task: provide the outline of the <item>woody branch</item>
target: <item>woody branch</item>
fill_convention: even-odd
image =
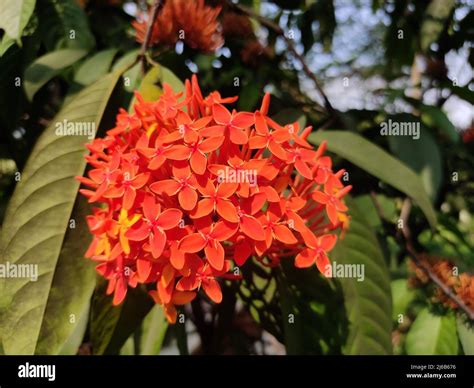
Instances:
[[[141,62],[142,66],[142,71],[145,72],[146,70],[146,52],[149,46],[152,34],[154,24],[157,18],[159,13],[163,6],[165,0],[155,0],[153,4],[148,22],[145,38],[142,44],[140,52],[138,57]]]
[[[244,14],[256,20],[263,26],[273,31],[284,39],[289,50],[301,64],[304,72],[313,82],[324,102],[324,105],[327,111],[330,115],[334,116],[336,112],[329,100],[316,76],[310,69],[306,62],[305,58],[296,49],[291,39],[286,35],[284,30],[279,25],[267,18],[262,16],[251,9],[242,5],[233,3],[231,0],[227,0],[227,3],[231,9]]]
[[[407,254],[417,267],[421,269],[436,286],[466,314],[470,320],[474,320],[474,311],[470,309],[462,299],[457,296],[449,286],[448,286],[434,274],[429,265],[420,260],[412,242],[411,233],[408,223],[409,216],[411,211],[412,204],[410,199],[407,197],[403,203],[400,218],[402,221],[401,233],[404,240],[405,250]],[[385,220],[386,218],[374,192],[371,192],[372,201],[378,214],[381,219]]]

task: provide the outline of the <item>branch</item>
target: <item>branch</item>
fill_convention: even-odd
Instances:
[[[227,3],[231,9],[244,14],[256,20],[263,26],[274,31],[278,35],[284,39],[290,52],[294,55],[301,64],[305,73],[314,83],[319,93],[323,99],[326,110],[332,115],[335,115],[335,110],[332,106],[320,83],[307,64],[304,57],[299,53],[297,51],[291,39],[287,37],[284,30],[277,24],[271,20],[260,15],[250,8],[234,3],[230,0],[227,0]]]
[[[405,243],[405,249],[408,255],[415,265],[421,269],[437,287],[439,287],[444,294],[450,299],[468,316],[470,320],[474,321],[474,311],[469,308],[463,300],[456,295],[451,288],[442,281],[432,272],[431,267],[418,258],[418,254],[414,248],[411,238],[411,233],[408,224],[408,220],[411,210],[412,204],[410,199],[406,198],[403,203],[401,211],[400,218],[403,222],[401,230]],[[371,192],[372,201],[374,202],[375,208],[379,216],[382,220],[386,220],[381,207],[374,192]]]
[[[141,61],[143,74],[146,70],[146,52],[149,46],[154,24],[158,15],[164,4],[164,0],[154,0],[154,1],[148,22],[147,29],[144,41],[142,44],[140,52],[138,56],[139,60]]]

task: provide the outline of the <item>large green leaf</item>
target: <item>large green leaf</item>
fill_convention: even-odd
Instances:
[[[87,246],[91,239],[86,222],[86,216],[89,212],[89,207],[85,198],[81,196],[77,199],[71,218],[75,223],[75,228],[68,228],[66,234],[59,258],[58,258],[41,328],[36,349],[36,354],[75,354],[85,332],[88,319],[89,306],[96,279],[93,265],[83,257]]]
[[[83,62],[76,72],[74,77],[74,81],[82,85],[89,85],[95,82],[103,76],[108,73],[114,57],[118,49],[112,48],[110,49],[104,50],[97,53]]]
[[[340,354],[347,337],[348,330],[348,323],[345,314],[342,292],[341,288],[321,276],[315,268],[303,270],[294,267],[292,260],[282,262],[282,271],[277,271],[278,298],[280,302],[282,323],[284,335],[283,339],[287,354],[302,355]]]
[[[465,355],[474,355],[474,328],[472,323],[464,322],[459,316],[457,319],[457,329],[460,341]]]
[[[72,313],[79,318],[84,311],[91,285],[87,269],[83,268],[82,257],[86,245],[78,228],[68,230],[79,184],[73,177],[84,173],[85,165],[84,155],[86,151],[84,144],[89,140],[87,136],[65,136],[57,131],[57,125],[64,124],[64,120],[71,124],[89,124],[98,127],[112,92],[121,73],[113,73],[85,89],[58,114],[36,143],[9,204],[2,230],[2,253],[0,260],[4,263],[37,265],[39,277],[35,283],[26,278],[14,278],[0,279],[0,328],[5,354],[33,354],[36,350],[46,353],[58,352],[63,342],[67,340],[74,328],[69,319]]]
[[[159,305],[155,305],[146,316],[142,323],[127,340],[120,350],[120,355],[158,355],[160,351],[168,328],[168,324],[164,315],[163,308]]]
[[[156,304],[147,315],[142,324],[142,328],[140,332],[139,348],[141,355],[156,355],[160,352],[168,326],[162,307]]]
[[[330,256],[332,262],[338,264],[363,266],[364,277],[339,278],[344,293],[344,303],[349,321],[349,336],[344,348],[344,353],[353,355],[362,354],[391,354],[392,304],[389,272],[384,260],[383,255],[375,235],[363,214],[356,206],[353,201],[348,200],[348,206],[350,210],[351,221],[349,229],[344,239],[339,241]]]
[[[142,77],[142,64],[139,62],[137,62],[137,57],[139,53],[139,49],[135,49],[127,53],[117,60],[114,64],[112,68],[113,70],[120,69],[127,69],[124,73],[124,87],[127,92],[132,92],[137,88]]]
[[[408,355],[458,355],[458,340],[456,326],[456,319],[454,314],[450,314],[442,316],[431,313],[427,307],[418,314],[409,331],[406,338],[406,351]]]
[[[18,41],[32,14],[37,0],[2,0],[0,8],[0,29],[3,29],[9,37]]]
[[[319,144],[326,139],[329,150],[335,153],[406,194],[414,199],[423,211],[432,227],[436,226],[436,215],[431,203],[430,199],[425,190],[419,176],[404,164],[396,159],[381,148],[355,133],[346,131],[329,130],[325,131],[317,131],[309,136],[308,141]]]
[[[69,48],[91,50],[95,45],[95,38],[91,31],[89,24],[89,19],[84,9],[81,8],[76,0],[37,0],[38,4],[36,11],[39,22],[39,31],[41,39],[48,51],[51,51],[63,48]]]
[[[24,86],[27,97],[31,100],[38,90],[50,80],[57,75],[64,69],[72,65],[87,54],[86,50],[68,49],[64,49],[49,53],[39,58],[30,65],[25,71],[25,81]]]
[[[90,335],[93,352],[95,354],[118,354],[127,340],[139,327],[145,317],[149,312],[153,306],[152,298],[140,287],[133,289],[129,288],[125,301],[120,306],[112,306],[112,297],[105,294],[106,286],[106,281],[100,281],[92,300],[91,312]]]
[[[382,220],[378,212],[373,199],[370,194],[363,194],[365,195],[360,195],[354,198],[354,200],[359,209],[364,213],[365,218],[373,228],[377,228],[382,226]],[[399,215],[395,200],[391,198],[387,197],[382,194],[376,194],[376,200],[381,209],[385,219],[389,220],[391,222],[395,223]]]
[[[400,160],[420,175],[424,187],[429,196],[435,201],[443,180],[442,179],[443,176],[441,154],[440,150],[434,138],[426,129],[422,127],[419,139],[415,140],[409,137],[403,136],[389,136],[388,140],[390,148],[393,154],[398,156]]]

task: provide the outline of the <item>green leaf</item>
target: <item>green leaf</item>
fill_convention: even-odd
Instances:
[[[455,0],[432,0],[426,10],[425,16],[422,24],[420,33],[421,41],[421,49],[425,52],[429,49],[430,45],[437,40],[444,27],[446,21],[450,15],[455,4]]]
[[[139,347],[141,355],[158,355],[161,349],[168,327],[168,323],[165,317],[162,306],[155,305],[148,314],[144,320],[140,332],[140,343]]]
[[[136,61],[140,51],[140,49],[135,49],[126,53],[116,61],[113,65],[112,69],[113,71],[118,70],[122,70],[126,68],[128,68],[133,65]]]
[[[49,81],[60,73],[64,69],[70,66],[79,60],[87,54],[86,50],[64,49],[49,53],[39,58],[28,67],[25,71],[25,82],[24,86],[27,97],[31,100],[38,90]]]
[[[398,156],[399,159],[420,175],[424,187],[429,196],[435,201],[442,183],[443,172],[442,169],[441,152],[434,138],[423,126],[420,131],[420,138],[416,140],[405,136],[389,136],[388,141],[390,149],[394,155]]]
[[[127,340],[135,331],[140,325],[153,306],[153,302],[151,298],[143,289],[139,287],[135,289],[129,288],[124,302],[118,306],[112,306],[112,296],[106,295],[107,281],[101,280],[94,294],[92,301],[91,312],[90,335],[93,353],[98,355],[105,354],[118,354]]]
[[[137,55],[139,54],[139,49],[131,51],[127,53],[115,62],[112,68],[113,70],[120,69],[127,69],[124,73],[124,87],[127,92],[132,92],[137,89],[142,77],[141,67],[142,69],[141,63],[138,62],[134,65],[137,59]]]
[[[419,176],[404,164],[396,159],[378,146],[372,143],[356,133],[345,131],[330,130],[324,131],[320,130],[309,135],[308,141],[318,144],[325,140],[328,142],[328,150],[337,154],[345,159],[392,186],[414,199],[423,211],[432,227],[436,225],[436,215],[431,203],[430,199],[425,190]]]
[[[34,354],[39,342],[42,353],[56,353],[75,328],[68,321],[71,313],[79,317],[84,310],[90,285],[87,274],[82,270],[85,242],[71,241],[81,236],[74,230],[67,231],[80,183],[73,178],[84,173],[87,136],[63,136],[57,132],[57,123],[88,123],[98,128],[112,92],[121,74],[113,73],[82,91],[69,105],[62,109],[38,140],[21,175],[21,179],[10,201],[2,229],[0,261],[4,263],[37,265],[39,276],[35,282],[25,278],[14,278],[0,279],[0,330],[6,354]],[[51,337],[39,337],[50,333]]]
[[[366,219],[372,227],[376,228],[382,225],[382,221],[378,213],[371,195],[367,194],[357,196],[354,200],[359,209],[363,212]],[[385,196],[381,194],[377,194],[376,197],[377,201],[381,208],[385,218],[395,223],[398,216],[396,204],[394,199]]]
[[[330,255],[331,263],[349,265],[356,269],[353,265],[361,265],[363,270],[363,277],[339,278],[343,290],[345,307],[350,324],[349,329],[349,336],[344,348],[344,354],[360,355],[391,354],[392,350],[391,338],[392,322],[392,303],[389,273],[382,252],[375,235],[363,214],[352,200],[347,200],[351,220],[348,232],[343,240],[339,240],[335,248]]]
[[[418,315],[412,325],[406,337],[406,351],[408,355],[458,355],[458,342],[456,324],[456,318],[452,313],[444,316],[436,315],[430,312],[428,308],[424,308]]]
[[[340,354],[347,337],[347,327],[348,323],[345,313],[341,287],[337,288],[335,284],[322,277],[316,269],[312,268],[304,270],[295,268],[292,260],[282,262],[282,270],[276,272],[277,285],[281,311],[280,317],[283,328],[284,336],[283,340],[285,345],[287,354],[294,355]]]
[[[391,282],[391,287],[393,304],[392,315],[392,321],[398,321],[399,315],[401,314],[406,315],[408,308],[415,298],[416,294],[415,290],[409,288],[408,283],[406,279],[398,279]]]
[[[36,0],[3,0],[0,9],[0,29],[3,29],[8,36],[13,39],[19,42],[23,31],[27,24],[35,8]]]
[[[73,49],[83,49],[87,51],[91,50],[95,45],[95,38],[91,31],[89,24],[89,19],[83,8],[81,8],[76,0],[38,0],[37,12],[39,23],[39,30],[41,38],[47,49],[50,51],[67,48]]]
[[[165,83],[169,84],[175,93],[180,92],[184,90],[184,85],[181,80],[168,69],[160,65],[152,67],[146,74],[140,84],[139,91],[145,101],[156,101],[160,97],[163,92],[163,84]],[[131,101],[130,107],[134,105],[135,98]]]
[[[168,323],[165,317],[162,306],[158,305],[154,305],[141,324],[127,340],[120,350],[120,355],[159,355],[168,327]]]
[[[467,322],[464,322],[459,316],[457,319],[457,330],[462,347],[465,355],[474,355],[474,328],[471,323],[469,327]]]
[[[59,355],[77,355],[79,348],[83,342],[89,320],[90,304],[90,299],[86,304],[83,312],[81,316],[74,318],[77,320],[74,322],[72,321],[72,317],[70,317],[70,323],[75,326],[72,333],[66,341],[62,346],[60,352],[59,350]],[[95,276],[94,278],[94,285],[95,283]]]
[[[90,262],[84,258],[85,250],[91,239],[85,218],[89,213],[89,207],[85,198],[81,196],[76,201],[71,218],[75,223],[74,228],[68,228],[64,240],[55,270],[53,279],[36,348],[35,354],[76,354],[85,332],[88,319],[89,306],[96,279],[94,269]]]
[[[189,355],[188,342],[187,334],[185,324],[178,321],[173,327],[177,343],[177,345],[180,355]]]
[[[14,39],[10,38],[7,34],[4,34],[1,40],[0,45],[0,57],[2,57],[9,48],[15,43]]]
[[[451,142],[456,143],[460,141],[460,137],[458,132],[445,113],[440,109],[434,106],[422,105],[421,104],[420,109],[422,113],[421,116],[422,121],[428,126],[435,128],[439,128],[444,134]]]
[[[127,340],[120,350],[119,354],[122,355],[128,355],[126,356],[136,355],[135,352],[135,339],[134,334],[127,339]]]
[[[114,57],[117,52],[117,49],[113,48],[98,52],[90,58],[83,62],[76,72],[74,77],[74,81],[82,85],[89,85],[95,82],[103,76],[108,73],[109,70]]]

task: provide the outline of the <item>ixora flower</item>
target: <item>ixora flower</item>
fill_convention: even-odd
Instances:
[[[344,171],[333,172],[331,159],[324,155],[326,143],[315,149],[306,141],[312,127],[300,130],[298,123],[280,125],[268,116],[270,97],[266,94],[260,108],[255,113],[231,111],[224,105],[235,102],[236,98],[222,98],[217,91],[204,98],[198,85],[196,76],[185,82],[185,93],[175,93],[167,84],[159,101],[145,102],[137,92],[134,113],[119,111],[115,128],[110,129],[104,138],[97,138],[87,146],[91,153],[85,157],[91,167],[87,177],[77,177],[87,188],[79,190],[90,202],[98,205],[86,219],[93,239],[86,256],[97,262],[97,271],[109,281],[108,294],[114,294],[113,304],[121,304],[129,287],[146,284],[154,301],[162,305],[170,322],[176,322],[176,306],[192,301],[200,289],[215,303],[221,303],[222,294],[219,282],[223,279],[238,279],[234,272],[235,266],[243,266],[248,259],[258,259],[263,265],[275,266],[282,260],[293,260],[297,268],[317,267],[322,274],[329,263],[330,252],[337,242],[337,230],[346,230],[348,219],[343,198],[352,187],[344,187],[340,179]]]

